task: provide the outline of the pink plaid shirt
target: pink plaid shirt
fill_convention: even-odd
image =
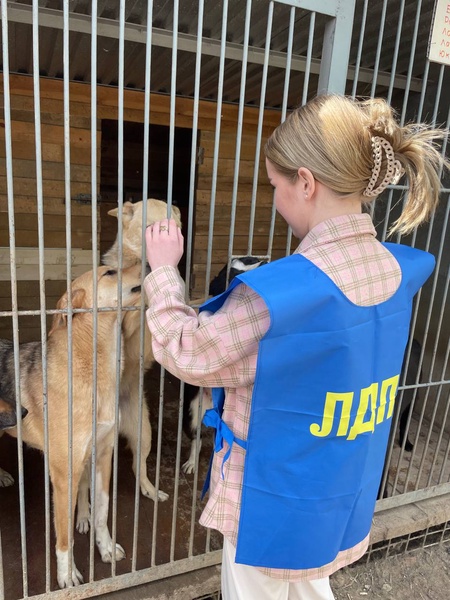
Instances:
[[[259,343],[269,327],[270,319],[268,310],[263,300],[252,290],[242,283],[234,289],[220,310],[213,314],[204,312],[199,315],[184,301],[184,284],[175,268],[163,266],[146,277],[145,284],[149,305],[147,320],[152,336],[152,342],[155,359],[180,379],[198,386],[226,388],[226,400],[222,418],[238,438],[247,439],[252,395]],[[397,260],[376,240],[376,232],[368,214],[342,216],[327,220],[314,227],[302,241],[296,250],[325,272],[354,304],[366,306],[386,301],[400,285],[401,273]],[[210,495],[200,519],[201,525],[217,529],[236,546],[240,509],[245,451],[236,444],[232,447],[230,456],[224,465],[224,478],[221,477],[222,458],[228,448],[225,441],[223,450],[214,456]],[[360,558],[366,551],[369,541],[368,537],[352,548],[340,552],[332,562],[319,568],[301,570],[261,569],[267,576],[290,581],[298,581],[323,578]]]

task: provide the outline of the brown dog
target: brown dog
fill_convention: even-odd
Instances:
[[[111,562],[113,552],[118,561],[126,554],[118,543],[114,549],[107,524],[109,501],[109,489],[114,438],[116,371],[118,356],[123,354],[123,348],[117,346],[116,325],[123,319],[116,310],[98,312],[97,320],[97,335],[94,340],[93,312],[74,313],[72,323],[72,413],[73,417],[72,470],[72,518],[74,512],[79,482],[90,459],[92,446],[92,399],[95,393],[97,400],[96,473],[96,506],[94,527],[97,546],[104,562]],[[68,438],[69,434],[68,411],[68,355],[69,345],[66,313],[56,314],[47,344],[47,381],[48,413],[49,468],[53,489],[54,517],[56,535],[57,579],[60,587],[78,584],[84,580],[73,562],[69,573],[68,497],[69,493],[68,466]],[[21,402],[29,413],[22,425],[22,436],[25,443],[44,451],[43,395],[42,378],[42,353],[40,341],[20,345],[20,382]],[[102,266],[75,279],[72,284],[72,304],[75,309],[88,309],[93,307],[93,280],[97,280],[97,303],[99,308],[118,307],[118,270]],[[132,306],[140,296],[140,268],[135,266],[122,272],[122,307]],[[12,355],[2,363],[5,371],[13,376],[14,371]],[[94,371],[92,358],[94,345],[97,351],[96,388],[94,388]],[[58,309],[67,309],[67,291],[57,304]],[[17,433],[15,428],[6,431],[15,437]]]

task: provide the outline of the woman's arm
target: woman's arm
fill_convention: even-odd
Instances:
[[[253,383],[256,367],[256,360],[259,342],[268,329],[270,322],[268,310],[263,300],[252,290],[243,284],[239,285],[233,290],[221,309],[214,314],[203,312],[197,315],[196,311],[186,304],[184,298],[184,285],[175,266],[166,266],[157,269],[148,275],[144,284],[148,299],[147,321],[152,337],[152,346],[155,359],[169,371],[182,380],[195,385],[213,387],[241,387]]]

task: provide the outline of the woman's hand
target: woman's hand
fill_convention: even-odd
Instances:
[[[164,219],[153,224],[147,227],[145,236],[146,238],[146,253],[148,262],[152,271],[163,266],[168,266],[177,267],[178,264],[183,254],[183,243],[184,239],[180,229],[173,219]]]

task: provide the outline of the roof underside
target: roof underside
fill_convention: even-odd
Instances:
[[[352,36],[348,87],[350,92],[361,38],[363,40],[358,68],[358,95],[370,95],[374,73],[377,83],[376,94],[384,94],[391,84],[394,98],[404,93],[408,72],[410,76],[410,93],[420,93],[435,0],[413,1],[357,0]],[[201,56],[199,93],[201,98],[216,100],[220,91],[222,22],[226,23],[226,56],[223,67],[223,101],[239,102],[242,86],[242,57],[245,39],[245,20],[247,4],[244,0],[205,0],[202,28],[203,44]],[[316,92],[325,27],[328,17],[296,8],[292,50],[293,58],[289,84],[288,107],[294,106],[301,102],[308,60],[310,56],[309,96]],[[125,3],[123,73],[124,88],[145,89],[148,0],[129,0]],[[152,5],[151,91],[170,94],[172,85],[174,0],[155,0]],[[120,43],[120,0],[98,0],[96,80],[100,85],[119,85]],[[176,64],[176,94],[188,97],[194,97],[195,86],[198,15],[199,0],[179,0]],[[63,78],[63,15],[60,0],[39,1],[39,68],[41,76]],[[270,37],[270,57],[264,101],[267,107],[281,107],[289,36],[290,7],[275,1]],[[260,105],[261,87],[269,8],[269,0],[252,0],[244,95],[246,105]],[[69,48],[70,80],[91,82],[91,0],[69,0],[70,43]],[[33,69],[32,13],[31,0],[8,1],[9,72],[32,74]],[[438,80],[438,65],[432,65],[429,76]],[[396,58],[396,38],[400,39]],[[368,17],[363,19],[366,4]],[[414,32],[417,21],[417,38]]]

